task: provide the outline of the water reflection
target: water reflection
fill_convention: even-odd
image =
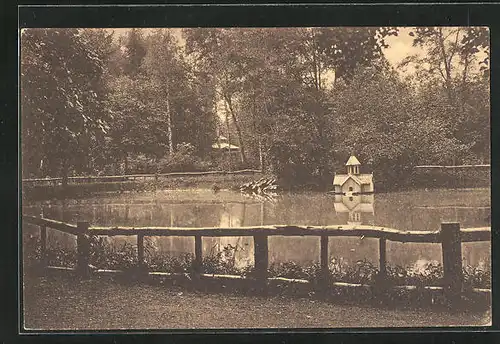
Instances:
[[[334,208],[336,213],[341,216],[347,213],[347,219],[346,223],[350,225],[374,224],[374,194],[368,195],[353,195],[355,196],[337,195],[334,196]]]
[[[437,230],[443,221],[459,221],[462,227],[490,226],[490,199],[489,190],[480,190],[444,190],[432,192],[416,191],[387,194],[346,196],[315,193],[296,193],[284,194],[275,202],[251,199],[228,191],[222,191],[215,195],[209,190],[185,190],[106,196],[82,200],[48,201],[24,206],[23,212],[72,223],[79,221],[87,221],[94,225],[115,226],[228,227],[253,226],[278,224],[317,225],[375,225],[407,230]],[[269,237],[269,262],[295,261],[299,263],[306,263],[319,260],[319,237]],[[368,259],[374,263],[378,262],[378,242],[374,239],[350,237],[346,238],[331,238],[329,246],[331,256],[352,263],[361,259]],[[387,247],[388,264],[411,265],[422,260],[441,262],[440,244],[416,244],[388,242]],[[251,237],[203,238],[203,251],[205,255],[217,252],[229,245],[237,247],[236,260],[238,267],[253,263],[253,241]],[[177,255],[194,251],[194,238],[152,237],[148,240],[154,248],[168,254]],[[490,243],[463,244],[463,256],[466,261],[474,265],[489,263]],[[48,230],[49,239],[69,247],[74,247],[75,241],[73,237]],[[121,237],[111,239],[118,246],[125,241],[135,244],[135,237]],[[23,231],[36,233],[33,228],[25,227]]]

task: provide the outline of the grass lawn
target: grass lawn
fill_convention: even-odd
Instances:
[[[24,325],[26,329],[40,330],[159,329],[254,328],[331,328],[354,327],[416,327],[451,326],[484,326],[490,324],[491,312],[468,311],[454,312],[444,310],[414,309],[392,309],[355,305],[336,304],[329,302],[303,298],[277,297],[265,297],[197,292],[167,286],[135,283],[124,283],[103,279],[82,280],[69,278],[65,276],[49,276],[45,277],[25,277],[24,282]]]

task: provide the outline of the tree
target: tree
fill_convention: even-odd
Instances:
[[[479,61],[480,66],[480,70],[484,72],[484,76],[488,74],[489,70],[490,43],[489,30],[487,27],[471,27],[473,28],[468,28],[463,37],[461,43],[462,44],[461,51],[461,55],[468,56],[476,54],[482,51],[485,55],[483,59]]]
[[[158,97],[157,101],[163,101],[165,106],[159,105],[158,107],[165,111],[167,125],[169,154],[172,155],[174,151],[173,131],[172,124],[171,95],[172,86],[182,78],[182,73],[184,73],[178,59],[178,49],[172,37],[168,31],[164,31],[160,29],[155,32],[148,40],[148,50],[145,62],[145,68],[148,75],[155,79],[157,86],[155,93]]]
[[[203,81],[196,76],[183,56],[180,47],[168,29],[158,29],[143,38],[145,54],[135,74],[123,74],[111,79],[108,105],[113,115],[114,122],[109,134],[111,156],[117,157],[125,162],[125,170],[128,170],[128,156],[133,155],[144,155],[158,165],[168,152],[169,161],[179,156],[174,154],[179,145],[189,144],[197,155],[205,154],[210,150],[215,130],[213,123],[214,114],[211,108],[211,95],[200,85]],[[137,35],[143,36],[139,31]]]
[[[110,91],[109,86],[109,80],[112,78],[113,58],[119,48],[114,39],[114,33],[104,29],[81,29],[82,38],[90,51],[94,51],[102,62],[104,67],[100,76],[94,87],[98,101],[95,103],[95,107],[90,107],[86,108],[86,112],[91,116],[98,115],[96,116],[106,118],[106,130],[91,131],[88,136],[88,143],[84,146],[88,148],[86,160],[82,161],[86,167],[85,172],[92,173],[100,171],[106,163],[107,159],[106,150],[106,134],[109,130],[110,119],[109,114],[109,110],[106,106],[106,100]]]
[[[107,117],[104,112],[95,110],[101,108],[102,77],[105,69],[103,57],[100,52],[93,49],[91,40],[80,29],[25,29],[21,36],[21,103],[23,142],[23,170],[25,174],[61,174],[65,185],[70,168],[78,167],[85,156],[86,149],[82,149],[88,143],[88,137],[107,130]]]
[[[383,57],[383,49],[388,47],[385,38],[391,36],[398,35],[398,29],[394,27],[338,27],[334,28],[323,28],[311,29],[312,35],[311,39],[314,43],[310,44],[314,46],[313,61],[317,61],[314,65],[318,66],[313,68],[319,72],[317,79],[319,79],[323,68],[334,70],[335,75],[335,79],[342,78],[348,80],[353,76],[357,68],[362,66],[366,67]]]
[[[141,65],[146,54],[146,45],[141,29],[134,28],[134,29],[129,30],[125,41],[124,48],[125,56],[126,58],[124,66],[124,73],[132,77],[138,74]]]
[[[465,158],[464,150],[472,150],[482,159],[489,153],[489,144],[484,141],[489,139],[489,131],[482,130],[489,122],[489,103],[488,99],[489,89],[489,76],[487,72],[489,63],[489,46],[488,37],[489,33],[487,28],[443,28],[429,27],[425,28],[417,28],[409,34],[415,38],[413,44],[425,48],[425,54],[421,56],[410,56],[403,61],[402,65],[415,64],[420,67],[418,73],[421,80],[419,88],[433,90],[432,96],[438,97],[443,93],[435,87],[440,85],[446,96],[439,101],[446,103],[441,106],[445,111],[440,116],[447,124],[447,128],[463,149],[461,154],[452,156],[452,164]]]
[[[157,83],[156,89],[151,91],[156,95],[155,106],[165,119],[168,139],[169,154],[174,153],[176,146],[184,142],[193,144],[197,153],[206,152],[210,149],[215,130],[213,121],[214,113],[211,105],[213,95],[201,85],[207,82],[200,73],[196,74],[184,56],[178,43],[169,30],[159,29],[148,37],[148,50],[143,65],[146,75]]]
[[[244,164],[248,163],[245,151],[245,139],[236,112],[235,99],[242,86],[242,80],[244,72],[243,65],[244,67],[245,50],[241,43],[239,30],[235,29],[185,29],[184,34],[186,41],[187,52],[195,59],[199,67],[203,68],[213,79],[218,97],[224,104],[228,116],[230,116],[237,133],[238,142],[240,147],[241,159]],[[229,124],[229,117],[226,122]]]

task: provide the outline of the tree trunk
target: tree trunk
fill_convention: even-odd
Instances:
[[[442,28],[439,28],[439,34],[438,39],[441,52],[442,59],[444,64],[445,72],[445,81],[447,93],[450,102],[450,106],[454,104],[454,100],[452,87],[451,82],[451,58],[454,56],[447,56],[446,50],[445,47],[445,38],[443,37]]]
[[[229,172],[233,171],[232,170],[232,154],[230,149],[230,145],[231,139],[230,141],[231,136],[230,134],[229,115],[229,111],[227,107],[227,102],[224,102],[225,110],[225,117],[227,132],[228,149],[227,149],[229,168]]]
[[[171,156],[174,152],[173,142],[172,123],[171,113],[170,106],[170,93],[169,80],[167,80],[166,87],[166,95],[167,115],[167,123],[169,150],[169,155]]]
[[[247,159],[245,154],[244,145],[241,129],[237,121],[232,105],[231,98],[226,95],[225,94],[225,98],[228,105],[231,116],[235,125],[238,137],[238,141],[240,146],[240,150],[241,162],[245,164],[247,164]]]
[[[128,152],[125,152],[124,161],[124,172],[125,176],[127,174],[129,169],[128,166]]]
[[[263,155],[262,150],[262,142],[260,136],[258,140],[259,151],[259,155],[260,169],[262,173],[264,169]]]
[[[321,88],[321,68],[319,58],[317,55],[316,46],[315,47],[315,43],[313,40],[313,48],[312,52],[313,58],[313,68],[315,88],[316,90],[320,90]],[[312,39],[314,40],[314,36]]]
[[[259,161],[261,173],[263,170],[263,162],[262,145],[262,141],[257,128],[256,117],[256,99],[255,90],[254,88],[252,95],[252,117],[254,133],[258,136],[258,145]]]
[[[68,184],[68,165],[67,158],[63,158],[62,165],[62,185],[63,189],[66,189]]]

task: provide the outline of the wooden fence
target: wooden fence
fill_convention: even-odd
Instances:
[[[379,240],[379,270],[382,277],[387,273],[386,250],[386,241],[393,241],[411,243],[440,243],[442,248],[443,274],[443,285],[439,287],[425,287],[429,289],[443,289],[451,299],[457,298],[463,290],[463,278],[461,244],[467,242],[490,241],[491,227],[469,228],[461,229],[459,223],[442,223],[439,231],[403,231],[389,228],[359,225],[309,226],[290,226],[282,225],[220,228],[152,227],[109,227],[91,226],[86,222],[79,222],[75,225],[38,217],[24,215],[23,219],[25,223],[33,224],[39,226],[41,233],[41,247],[42,261],[46,267],[46,229],[51,228],[77,236],[77,261],[76,270],[86,276],[88,272],[90,247],[88,239],[89,235],[104,236],[136,236],[138,260],[140,266],[144,266],[144,236],[172,236],[195,237],[194,260],[195,274],[203,275],[202,266],[202,237],[252,236],[254,241],[255,279],[258,284],[265,286],[272,278],[268,278],[268,236],[316,236],[320,238],[320,261],[322,280],[329,285],[339,286],[370,287],[365,285],[329,281],[329,258],[328,245],[330,237],[357,237],[374,238]],[[395,288],[415,289],[415,286],[400,286]],[[490,290],[475,288],[476,292],[490,292]],[[305,283],[310,282],[301,280]]]
[[[116,182],[131,181],[153,179],[156,181],[161,177],[185,177],[196,176],[219,175],[230,175],[247,174],[262,173],[262,170],[252,169],[243,169],[245,170],[231,171],[217,171],[195,172],[175,172],[169,173],[147,174],[109,175],[111,176],[78,176],[68,177],[68,183],[81,183],[104,182]],[[56,185],[62,182],[63,178],[61,176],[56,178],[42,178],[22,179],[23,185]]]

